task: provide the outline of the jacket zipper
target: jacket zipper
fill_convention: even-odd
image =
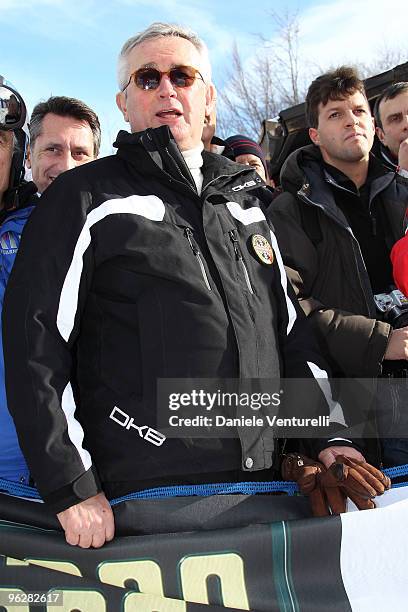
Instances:
[[[191,182],[186,182],[186,177],[182,173],[174,157],[170,153],[166,146],[164,149],[166,153],[175,163],[179,174],[183,181],[175,181],[185,186],[188,186],[191,191],[201,200],[201,196],[198,194],[196,185],[193,177],[186,163],[187,170],[191,178]],[[226,178],[232,178],[239,175],[240,173],[244,172],[250,173],[252,169],[248,168],[248,170],[240,170],[231,174],[227,174],[218,176],[209,181],[207,184],[203,185],[201,193],[202,194],[204,190],[215,182],[221,179]],[[168,176],[170,182],[176,180],[169,173],[163,170],[164,174]],[[147,131],[147,136],[151,142],[153,141],[151,136]],[[252,187],[250,189],[257,188],[261,185],[257,184],[257,185]],[[259,183],[262,184],[262,182],[260,179]]]
[[[176,159],[172,157],[167,147],[164,147],[165,152],[175,163],[178,173],[182,180],[178,180],[168,172],[162,168],[161,170],[166,177],[170,183],[176,183],[180,185],[189,189],[189,192],[193,192],[196,197],[200,199],[200,197],[197,192],[196,186],[193,178],[187,166],[186,166],[188,170],[191,177],[191,184],[182,173],[180,169]],[[146,132],[146,135],[150,142],[154,142],[149,132]],[[148,152],[146,148],[145,146],[146,151]],[[143,144],[143,142],[140,143]]]
[[[230,230],[229,232],[230,240],[232,241],[235,254],[237,260],[242,269],[247,286],[251,294],[253,294],[253,289],[250,280],[248,271],[243,258],[236,234],[236,230]]]
[[[186,184],[186,178],[183,174],[178,164],[176,159],[171,155],[167,147],[165,147],[165,151],[167,155],[175,164],[178,172],[181,178],[183,183]],[[188,181],[188,185],[193,192],[197,195],[198,195],[197,188],[193,177],[187,165],[188,164],[185,164],[188,174],[192,181]]]
[[[193,241],[193,233],[190,227],[184,227],[184,234],[188,241],[193,253],[197,260],[199,264],[201,270],[202,276],[208,290],[211,291],[211,286],[209,282],[208,276],[205,268],[200,250],[197,246]]]

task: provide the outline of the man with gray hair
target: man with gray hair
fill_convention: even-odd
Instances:
[[[3,320],[7,360],[7,382],[11,409],[34,480],[47,506],[57,514],[69,544],[99,548],[114,535],[113,515],[107,499],[161,486],[273,479],[272,462],[281,453],[268,428],[240,428],[237,438],[167,438],[157,429],[157,379],[237,379],[323,376],[324,363],[305,339],[302,320],[290,295],[277,243],[261,209],[270,202],[269,192],[257,173],[216,154],[204,152],[201,137],[205,116],[211,112],[215,95],[206,47],[195,34],[178,26],[156,23],[125,43],[119,58],[117,104],[132,132],[120,132],[116,140],[117,154],[88,164],[58,177],[47,190],[26,231],[7,296]],[[327,408],[319,386],[312,382],[321,403]],[[48,248],[38,252],[39,235]],[[315,456],[327,445],[327,440],[315,449]]]

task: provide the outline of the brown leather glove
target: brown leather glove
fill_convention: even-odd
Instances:
[[[302,494],[309,496],[312,511],[314,516],[327,516],[329,513],[326,501],[322,491],[319,486],[319,476],[327,470],[322,463],[315,461],[304,455],[293,453],[289,453],[284,457],[281,468],[282,475],[284,480],[294,481],[297,483]]]
[[[319,485],[325,494],[328,504],[333,514],[339,514],[346,511],[346,502],[348,497],[353,501],[359,510],[371,509],[375,508],[375,502],[372,500],[378,495],[382,495],[391,485],[390,479],[382,472],[370,464],[364,462],[360,462],[345,456],[339,455],[334,462],[324,473],[320,474]]]
[[[374,497],[382,494],[391,487],[390,479],[373,466],[365,462],[360,462],[344,456],[339,455],[328,470],[319,462],[314,461],[303,455],[292,453],[285,456],[282,465],[282,475],[285,480],[295,480],[303,494],[309,495],[312,509],[314,516],[327,516],[331,514],[338,514],[346,511],[346,501],[348,496],[359,509],[368,509],[375,508]]]

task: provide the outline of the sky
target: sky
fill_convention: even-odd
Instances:
[[[391,3],[383,0],[273,0],[257,0],[253,2],[245,0],[123,0],[0,0],[0,73],[13,83],[23,96],[30,110],[38,102],[52,95],[66,95],[82,99],[98,113],[102,127],[102,154],[110,154],[117,130],[127,128],[115,104],[116,84],[116,59],[122,45],[129,37],[142,30],[154,21],[174,22],[189,26],[203,38],[209,47],[215,85],[219,90],[225,87],[232,46],[235,40],[242,55],[249,59],[262,50],[258,35],[271,39],[275,34],[271,12],[298,11],[300,26],[301,60],[305,66],[317,66],[323,70],[344,62],[373,62],[382,47],[403,49],[408,61],[407,16],[406,0],[395,0]]]

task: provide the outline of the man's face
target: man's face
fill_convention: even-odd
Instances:
[[[235,161],[241,164],[248,165],[252,167],[262,178],[266,183],[266,175],[264,167],[262,162],[260,158],[256,155],[249,153],[239,155],[235,157]]]
[[[9,184],[9,178],[13,153],[13,131],[8,131],[0,130],[0,209],[2,206],[2,202],[4,193],[7,189]]]
[[[400,93],[395,98],[380,102],[379,112],[383,128],[377,127],[376,131],[381,142],[388,147],[392,154],[398,159],[400,143],[408,138],[408,91]]]
[[[85,121],[81,121],[73,117],[63,117],[49,112],[43,119],[41,133],[34,142],[28,152],[27,167],[31,168],[33,180],[39,192],[43,193],[56,177],[67,170],[91,161],[95,158],[94,151],[93,135],[89,124]]]
[[[326,162],[336,167],[339,163],[358,162],[368,158],[374,140],[374,122],[366,99],[362,93],[358,91],[342,100],[329,100],[326,105],[320,103],[318,109],[318,128],[309,128],[309,134],[312,142],[320,147],[323,158]]]
[[[180,88],[172,85],[169,76],[163,75],[159,87],[154,90],[143,90],[138,88],[132,79],[125,91],[117,94],[117,103],[124,116],[125,120],[129,122],[132,132],[168,125],[178,145],[181,150],[188,150],[196,147],[200,144],[204,122],[204,118],[212,109],[215,92],[213,85],[204,83],[198,76],[190,87]],[[199,53],[192,43],[185,39],[174,36],[167,36],[148,40],[135,47],[128,56],[129,76],[136,70],[143,67],[153,67],[163,72],[177,66],[190,66],[202,72],[202,61]]]

